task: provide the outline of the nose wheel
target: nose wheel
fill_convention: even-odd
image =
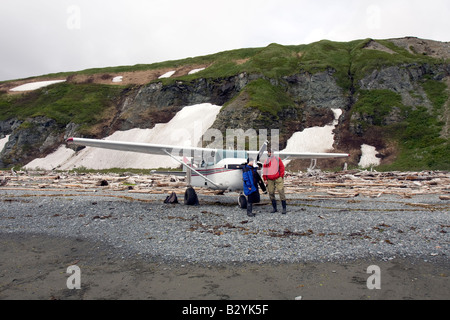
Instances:
[[[238,199],[238,204],[241,209],[246,209],[247,207],[247,200],[245,196],[246,195],[241,194]]]

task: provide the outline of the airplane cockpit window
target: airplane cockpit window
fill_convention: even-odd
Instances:
[[[216,153],[215,158],[215,162],[216,164],[222,160],[226,158],[242,159],[246,159],[248,158],[248,154],[247,151],[243,150],[218,150]]]
[[[200,155],[197,155],[195,158],[195,163],[197,163],[199,167],[204,168],[208,166],[213,166],[215,163],[215,157],[214,153],[208,152],[204,152]]]

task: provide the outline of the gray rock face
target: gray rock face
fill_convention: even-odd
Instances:
[[[333,78],[334,70],[328,70],[328,71],[315,74],[304,73],[298,74],[285,78],[288,84],[287,88],[288,92],[298,104],[304,103],[308,107],[312,107],[327,108],[331,109],[336,108],[342,108],[346,106],[347,100],[344,95],[343,89],[338,86],[334,77]]]
[[[204,103],[209,103],[217,105],[222,105],[234,97],[249,81],[247,74],[241,74],[236,76],[224,79],[199,79],[192,82],[184,82],[178,81],[172,84],[166,86],[161,83],[153,83],[142,87],[136,90],[126,98],[120,106],[119,113],[113,127],[118,130],[127,130],[133,128],[151,128],[157,123],[164,123],[169,121],[182,107]]]
[[[116,113],[109,124],[103,128],[98,139],[110,134],[117,130],[126,130],[134,128],[152,128],[155,124],[168,122],[183,107],[203,103],[210,103],[218,105],[223,105],[232,98],[248,83],[249,79],[245,73],[224,79],[199,79],[189,83],[177,81],[173,84],[167,85],[160,83],[154,83],[124,92],[124,96],[117,106]],[[10,134],[9,140],[0,155],[0,168],[21,164],[25,164],[37,157],[43,157],[54,151],[70,136],[79,135],[77,131],[80,126],[70,122],[66,127],[60,127],[54,120],[42,117],[38,117],[24,120],[12,119],[0,122],[0,138]]]
[[[414,108],[420,106],[424,106],[431,112],[433,108],[433,104],[430,100],[423,88],[423,84],[425,80],[429,79],[441,81],[450,75],[449,65],[441,64],[443,65],[413,64],[408,65],[394,66],[383,68],[379,70],[375,70],[357,83],[360,89],[365,90],[387,90],[400,95],[402,105]],[[392,111],[383,118],[383,125],[389,125],[404,120],[399,109],[390,105]],[[361,123],[373,124],[373,117],[363,114],[352,113],[352,118],[353,122]],[[361,130],[355,127],[354,133],[359,135],[363,134]]]
[[[293,104],[284,107],[276,113],[246,107],[249,97],[244,89],[252,80],[261,79],[264,75],[242,73],[226,78],[201,78],[190,81],[176,81],[165,85],[161,82],[128,88],[124,90],[107,123],[103,123],[93,136],[101,138],[111,134],[117,130],[126,130],[134,128],[153,128],[155,124],[168,122],[182,107],[203,103],[209,103],[224,106],[212,127],[224,132],[228,129],[268,129],[280,129],[280,147],[284,146],[288,138],[295,132],[314,126],[323,126],[330,123],[335,119],[331,109],[338,108],[344,111],[336,130],[336,139],[335,148],[349,151],[349,146],[355,148],[366,142],[363,137],[365,124],[374,126],[374,118],[371,114],[355,113],[352,109],[358,99],[358,93],[362,90],[387,90],[400,95],[402,105],[409,107],[423,106],[432,111],[433,105],[423,88],[423,82],[428,79],[448,82],[450,75],[450,65],[445,63],[433,65],[413,63],[403,65],[389,66],[374,70],[352,85],[358,90],[350,90],[341,88],[336,81],[335,70],[331,68],[315,74],[299,71],[291,75],[277,79],[263,78],[283,91]],[[42,157],[57,149],[68,136],[80,135],[80,126],[73,123],[62,125],[49,118],[38,117],[30,119],[10,119],[0,122],[0,138],[10,135],[9,140],[0,154],[0,167],[8,167],[20,164],[25,164],[37,157]],[[398,107],[392,107],[389,112],[383,115],[382,124],[387,125],[402,121],[402,115]]]
[[[26,161],[30,161],[42,154],[47,154],[54,150],[56,146],[61,144],[63,132],[55,120],[44,117],[37,117],[21,121],[14,119],[0,123],[3,135],[10,135],[9,140],[0,154],[0,167],[8,167]]]
[[[245,93],[240,95],[222,110],[213,126],[215,128],[224,133],[228,129],[253,129],[257,130],[264,129],[278,129],[280,134],[280,148],[284,148],[289,137],[294,133],[313,126],[323,126],[331,123],[334,119],[334,114],[331,109],[339,108],[345,110],[348,104],[348,100],[342,89],[336,83],[332,70],[315,74],[301,73],[286,77],[279,81],[272,79],[268,79],[272,84],[281,86],[286,92],[293,102],[293,104],[285,107],[275,115],[269,112],[264,112],[256,108],[252,108],[244,107],[249,97]]]
[[[439,65],[433,66],[426,64],[421,65],[415,64],[409,64],[411,65],[395,66],[389,67],[374,71],[359,82],[359,87],[364,90],[389,90],[397,93],[402,96],[402,103],[406,106],[416,106],[421,105],[430,109],[432,105],[421,85],[421,83],[424,79],[424,77],[428,77],[434,80],[440,81],[450,74],[450,70],[448,65]]]

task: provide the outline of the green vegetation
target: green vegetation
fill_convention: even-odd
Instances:
[[[245,107],[256,108],[269,117],[276,118],[279,113],[288,107],[297,107],[284,88],[287,84],[285,77],[300,73],[328,72],[333,75],[345,95],[353,95],[356,101],[350,112],[359,114],[360,124],[363,131],[376,127],[375,132],[383,132],[384,138],[393,142],[400,150],[397,160],[388,169],[410,170],[424,168],[450,170],[448,158],[449,150],[449,140],[440,136],[444,124],[439,120],[449,99],[449,91],[445,83],[430,75],[426,75],[421,84],[428,98],[432,102],[433,108],[417,107],[407,107],[403,105],[401,94],[388,90],[361,90],[358,86],[358,81],[378,69],[391,66],[422,65],[432,66],[444,63],[443,59],[437,59],[421,54],[398,47],[388,40],[375,40],[378,44],[387,48],[389,52],[366,49],[373,39],[363,39],[349,42],[336,42],[325,40],[305,45],[287,46],[272,44],[264,48],[252,48],[233,50],[203,56],[150,64],[90,69],[77,72],[70,72],[41,76],[59,78],[79,74],[89,75],[100,74],[118,74],[125,72],[166,69],[174,69],[193,66],[208,66],[205,70],[194,74],[153,81],[168,85],[178,81],[187,83],[203,78],[219,81],[243,73],[258,75],[258,79],[249,82],[242,92],[248,95]],[[102,121],[108,111],[121,96],[126,87],[114,85],[60,83],[28,93],[12,95],[0,90],[0,120],[15,118],[26,120],[34,117],[43,116],[53,119],[62,127],[71,122],[81,125],[85,132]],[[399,120],[394,124],[387,124],[386,118],[394,113]],[[413,91],[409,94],[418,101],[422,95]],[[26,129],[30,122],[24,122],[21,128]]]
[[[427,56],[409,53],[407,50],[396,46],[391,42],[387,40],[375,40],[380,44],[394,52],[395,53],[390,53],[378,50],[371,50],[363,49],[372,39],[366,39],[365,41],[361,42],[352,49],[352,61],[351,72],[354,76],[356,80],[360,80],[366,75],[374,70],[395,65],[420,64],[428,63],[429,64],[436,64],[441,62],[437,60]]]
[[[0,95],[0,120],[6,120],[14,117],[22,120],[35,117],[44,116],[53,119],[62,126],[66,125],[71,122],[81,125],[86,128],[93,125],[102,120],[103,113],[105,109],[111,106],[112,102],[118,98],[123,90],[123,87],[92,84],[78,84],[60,83],[22,95],[10,95],[4,94]]]
[[[349,73],[351,65],[351,48],[355,45],[353,42],[349,43],[334,42],[326,40],[321,41],[304,46],[297,47],[300,57],[298,68],[304,72],[308,72],[312,74],[329,70],[334,71],[337,82],[344,90],[349,90],[352,84],[351,77]]]
[[[298,65],[299,58],[294,50],[288,47],[275,44],[271,44],[267,47],[262,49],[249,60],[244,66],[247,72],[261,74],[268,78],[275,79],[294,73]]]
[[[383,67],[402,64],[415,63],[438,63],[435,59],[426,56],[410,54],[407,50],[397,47],[388,41],[377,40],[379,43],[392,50],[394,54],[377,50],[367,50],[363,48],[373,39],[365,39],[348,42],[336,42],[325,40],[306,45],[290,46],[285,46],[277,44],[271,44],[264,48],[243,49],[223,52],[214,55],[169,62],[163,64],[151,65],[151,67],[175,67],[186,64],[213,64],[205,70],[197,74],[182,77],[175,79],[189,81],[200,77],[213,78],[221,78],[235,75],[242,72],[257,74],[273,79],[279,79],[300,72],[307,72],[312,74],[329,70],[334,73],[338,83],[344,90],[349,90],[353,84],[352,79],[358,80],[363,78],[368,72]],[[163,80],[169,84],[176,80],[172,78]],[[245,59],[245,63],[236,63]],[[113,70],[104,70],[111,72]]]
[[[282,111],[284,107],[290,106],[294,105],[294,103],[280,86],[275,86],[271,84],[268,80],[263,79],[259,79],[251,82],[246,86],[245,91],[249,94],[250,100],[246,103],[245,107],[251,107],[256,108],[263,112],[269,113],[276,117],[278,112]]]
[[[441,82],[433,80],[427,80],[422,85],[428,97],[433,104],[433,109],[429,110],[424,107],[419,107],[408,112],[400,140],[402,149],[399,158],[392,167],[405,170],[410,169],[419,170],[425,168],[431,169],[450,170],[450,163],[449,159],[450,151],[450,141],[441,136],[444,123],[439,120],[440,111],[449,98],[447,86]]]
[[[430,80],[425,81],[422,85],[422,86],[431,102],[433,103],[434,109],[435,111],[439,111],[444,106],[445,102],[449,99],[449,95],[448,93],[446,84],[442,82],[430,79]]]
[[[402,100],[401,96],[393,91],[387,90],[360,90],[358,96],[358,100],[353,107],[352,112],[354,113],[358,113],[365,118],[371,118],[371,123],[365,122],[361,125],[365,126],[372,125],[378,126],[382,126],[386,117],[392,112],[393,108],[403,109]]]
[[[424,107],[420,107],[415,110],[410,111],[406,120],[401,125],[397,126],[397,134],[399,138],[399,145],[400,149],[399,155],[395,163],[384,168],[386,170],[423,170],[424,168],[434,170],[450,170],[450,163],[449,159],[450,149],[450,143],[448,139],[443,139],[440,135],[442,128],[442,124]]]
[[[231,50],[208,55],[148,64],[139,64],[131,66],[122,66],[88,69],[75,72],[67,72],[44,75],[36,78],[50,77],[57,78],[67,77],[75,74],[84,75],[104,74],[154,70],[166,68],[177,68],[185,66],[208,65],[207,69],[192,75],[186,75],[181,77],[156,80],[165,83],[171,83],[178,80],[189,81],[200,78],[222,78],[232,76],[243,72],[260,74],[273,79],[279,79],[300,72],[316,73],[330,69],[336,72],[336,77],[344,89],[349,89],[351,76],[360,79],[370,71],[385,66],[413,63],[425,63],[434,64],[443,62],[430,57],[418,54],[413,54],[402,48],[396,46],[388,40],[375,40],[394,52],[393,54],[377,50],[367,50],[363,48],[373,39],[364,39],[347,42],[336,42],[325,40],[305,45],[293,45],[285,46],[274,43],[264,48],[250,48]]]
[[[376,132],[383,132],[385,136],[396,142],[400,149],[395,163],[381,167],[382,170],[421,170],[425,168],[433,170],[450,170],[449,156],[450,152],[450,141],[441,137],[443,124],[439,119],[439,111],[448,99],[447,86],[439,81],[428,80],[423,85],[428,97],[433,103],[433,111],[421,106],[413,108],[404,106],[400,95],[388,90],[379,90],[361,91],[358,102],[353,106],[353,111],[372,119],[371,124],[367,120],[360,123],[364,131],[370,126],[380,127]],[[392,112],[394,107],[398,108],[401,121],[394,124],[386,125],[384,119]]]

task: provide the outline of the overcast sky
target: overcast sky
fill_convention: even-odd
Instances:
[[[1,0],[0,17],[0,81],[64,71],[74,71],[97,67],[128,65],[157,62],[209,54],[232,49],[252,47],[263,47],[274,42],[285,45],[294,44],[305,44],[324,39],[343,41],[367,38],[383,39],[396,37],[411,36],[442,41],[450,41],[450,0],[444,0],[307,0],[125,0]]]

